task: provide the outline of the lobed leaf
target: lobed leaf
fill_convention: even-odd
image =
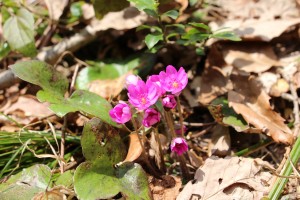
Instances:
[[[17,11],[16,15],[14,15],[8,18],[5,22],[3,28],[3,33],[4,37],[8,42],[12,50],[16,50],[25,55],[26,56],[34,56],[38,53],[37,52],[34,41],[34,21],[33,14],[28,11],[24,8],[22,8]]]

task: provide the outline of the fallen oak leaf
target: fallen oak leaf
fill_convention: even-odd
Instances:
[[[272,176],[268,171],[262,171],[263,166],[261,164],[257,159],[238,157],[229,157],[221,158],[213,156],[206,160],[203,166],[196,171],[194,180],[193,180],[188,183],[177,197],[178,200],[203,199],[209,200],[218,199],[226,200],[237,199],[261,199],[268,191],[269,183]]]
[[[234,83],[234,87],[236,91],[229,91],[228,96],[229,106],[233,108],[235,112],[242,115],[246,122],[261,130],[261,131],[274,139],[274,141],[283,143],[288,144],[292,144],[293,140],[292,132],[284,123],[285,120],[276,112],[272,110],[269,101],[270,97],[262,90],[259,82],[252,76],[232,75],[231,79]]]

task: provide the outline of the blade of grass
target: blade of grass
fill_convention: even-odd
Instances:
[[[286,176],[290,176],[294,167],[291,165],[296,165],[300,157],[300,137],[298,137],[290,153],[290,156],[291,162],[287,159],[284,167],[280,175]],[[275,200],[279,199],[286,184],[288,180],[288,178],[283,178],[277,177],[277,178],[272,188],[271,189],[269,194],[268,197],[271,200]]]

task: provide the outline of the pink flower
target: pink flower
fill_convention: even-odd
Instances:
[[[131,111],[129,105],[122,101],[119,101],[119,105],[118,103],[114,108],[109,111],[109,115],[111,116],[112,120],[118,123],[123,124],[127,122],[131,119]]]
[[[142,122],[145,127],[150,127],[160,121],[160,113],[154,109],[152,108],[148,108],[146,111],[145,109],[144,118]]]
[[[141,80],[140,77],[139,77],[135,75],[131,75],[133,74],[129,75],[126,77],[126,82],[125,83],[126,87],[131,84],[136,85],[137,85],[138,80]]]
[[[152,75],[148,77],[148,80],[153,82],[157,84],[159,89],[160,89],[160,96],[164,95],[166,91],[161,87],[160,78],[159,80],[159,75]]]
[[[186,86],[188,82],[188,79],[187,74],[182,66],[179,70],[177,73],[177,71],[172,65],[168,65],[166,69],[166,72],[163,71],[159,73],[159,77],[161,85],[162,88],[167,91],[172,93],[173,94],[178,95]]]
[[[159,88],[156,84],[151,81],[148,80],[146,83],[144,81],[140,80],[139,79],[136,85],[131,84],[127,86],[128,92],[129,102],[138,109],[140,110],[144,110],[151,106],[151,105],[155,104],[160,95]]]
[[[174,95],[167,95],[162,99],[162,103],[164,107],[172,109],[176,107],[177,103],[175,99]]]
[[[173,140],[171,143],[171,151],[176,153],[176,154],[180,155],[188,151],[188,145],[186,141],[184,141],[186,140],[180,137],[178,137],[174,139]]]

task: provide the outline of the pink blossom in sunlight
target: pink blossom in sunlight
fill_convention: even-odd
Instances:
[[[171,109],[175,108],[177,104],[176,100],[174,96],[175,95],[167,95],[162,99],[162,103],[164,107]]]
[[[148,77],[148,80],[153,82],[157,84],[160,90],[160,96],[164,95],[166,91],[162,88],[160,81],[159,75],[152,75]]]
[[[172,152],[174,152],[178,155],[182,155],[184,153],[188,151],[188,145],[186,141],[184,141],[186,140],[180,137],[176,137],[178,138],[173,139],[170,146]]]
[[[109,111],[109,115],[111,116],[112,120],[118,123],[123,124],[127,122],[131,119],[131,111],[129,105],[127,104],[123,101],[119,101],[119,102],[114,108]]]
[[[147,80],[146,84],[144,81],[140,80],[139,79],[136,85],[130,84],[127,86],[129,101],[131,104],[139,110],[144,110],[150,107],[151,105],[155,104],[160,95],[160,91],[158,85],[155,83],[149,80]]]
[[[142,122],[145,127],[150,127],[155,124],[159,122],[160,120],[160,113],[156,110],[152,108],[149,108],[145,110],[144,114],[144,118]]]
[[[132,75],[128,75],[126,78],[126,82],[125,83],[126,87],[131,84],[133,85],[137,85],[138,80],[140,80],[142,79],[138,76],[134,75],[130,74]]]
[[[172,65],[168,65],[166,69],[166,72],[163,71],[159,73],[159,77],[161,85],[162,88],[166,91],[176,95],[179,95],[181,91],[185,88],[188,82],[188,79],[187,74],[182,66],[179,70],[178,72]]]

